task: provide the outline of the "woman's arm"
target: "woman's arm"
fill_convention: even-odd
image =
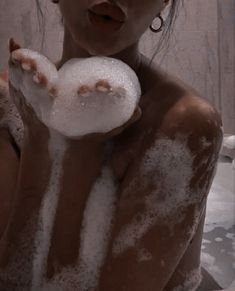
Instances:
[[[179,102],[166,115],[160,127],[152,135],[151,145],[146,151],[146,143],[139,148],[145,148],[144,152],[138,152],[133,162],[129,167],[121,188],[111,243],[105,266],[102,272],[99,291],[117,290],[154,291],[163,290],[170,279],[194,235],[205,208],[206,200],[215,171],[222,138],[221,122],[219,116],[206,102],[194,97],[186,97]],[[149,142],[147,137],[144,142]]]
[[[1,237],[8,222],[10,214],[12,204],[14,196],[16,182],[19,165],[19,159],[13,145],[13,140],[7,129],[8,128],[0,128],[0,202],[1,200],[0,207],[0,237]]]
[[[14,192],[16,183],[19,164],[19,158],[16,150],[15,143],[4,121],[3,125],[3,120],[5,116],[6,112],[4,107],[6,101],[9,96],[8,92],[7,79],[7,73],[7,71],[0,72],[0,202],[0,237],[1,237],[8,222],[9,218],[14,195]]]
[[[104,155],[104,144],[107,139],[121,131],[130,123],[134,122],[139,115],[134,112],[132,117],[124,124],[106,133],[88,134],[83,136],[78,139],[69,137],[57,131],[41,121],[30,102],[30,97],[34,98],[35,104],[44,101],[46,106],[52,98],[49,93],[50,83],[46,75],[37,72],[40,63],[18,51],[17,57],[10,57],[9,64],[10,79],[9,86],[11,96],[21,116],[24,126],[24,136],[21,151],[19,170],[12,213],[8,224],[0,243],[0,288],[12,290],[20,284],[22,290],[31,284],[36,289],[43,284],[46,278],[56,276],[61,269],[76,262],[79,256],[80,231],[86,202],[92,187],[101,173]],[[99,83],[97,79],[93,88],[97,88]],[[77,127],[81,124],[73,124]],[[42,108],[46,111],[48,107]],[[13,271],[17,269],[17,274]]]

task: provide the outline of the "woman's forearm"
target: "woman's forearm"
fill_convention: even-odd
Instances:
[[[19,253],[22,259],[25,257],[30,258],[31,262],[24,263],[25,268],[30,268],[30,274],[29,279],[35,287],[39,286],[42,278],[48,273],[49,277],[54,274],[54,261],[58,262],[61,266],[69,264],[75,261],[78,257],[79,241],[79,236],[86,200],[93,184],[100,172],[102,145],[93,146],[89,143],[69,140],[56,133],[51,131],[49,135],[44,134],[39,130],[37,134],[29,132],[26,132],[21,154],[18,179],[16,187],[13,211],[6,231],[0,245],[0,250],[1,266],[9,273],[12,266],[12,258],[14,263]],[[22,270],[22,276],[25,271]]]
[[[2,235],[7,224],[12,206],[16,183],[19,165],[19,159],[15,150],[12,143],[12,139],[7,129],[5,128],[0,128],[0,198],[1,202],[0,213],[0,239]]]

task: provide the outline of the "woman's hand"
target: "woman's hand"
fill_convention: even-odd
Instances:
[[[33,136],[38,139],[42,140],[43,138],[47,142],[49,132],[47,127],[38,117],[36,113],[25,97],[22,91],[16,88],[15,84],[12,83],[12,79],[17,79],[17,81],[22,83],[24,79],[27,80],[28,86],[37,86],[39,90],[46,90],[47,84],[47,78],[44,76],[37,73],[37,63],[32,59],[19,54],[14,57],[13,54],[16,50],[20,49],[20,45],[16,44],[13,39],[10,39],[9,44],[9,51],[10,55],[8,63],[9,67],[9,92],[13,102],[17,108],[23,122],[24,126],[24,139],[26,140],[29,135]]]
[[[22,118],[25,126],[29,129],[35,126],[47,127],[57,131],[61,134],[72,139],[99,141],[103,141],[113,136],[118,134],[131,124],[139,119],[141,115],[141,108],[137,105],[131,117],[125,122],[109,131],[103,132],[95,132],[97,123],[100,116],[107,114],[107,102],[105,105],[106,107],[102,113],[95,113],[96,117],[92,116],[94,125],[90,125],[86,127],[87,118],[77,119],[82,124],[74,123],[74,112],[78,116],[84,112],[88,114],[92,113],[94,115],[93,103],[98,101],[93,97],[100,94],[107,95],[109,100],[113,99],[116,104],[119,103],[118,99],[125,89],[118,87],[113,89],[108,80],[99,80],[95,81],[93,86],[84,84],[77,87],[77,102],[73,99],[69,100],[73,105],[66,105],[66,99],[61,92],[67,90],[67,95],[75,93],[65,84],[62,84],[64,76],[68,75],[67,69],[68,65],[60,75],[54,65],[52,64],[42,56],[31,51],[19,50],[20,46],[11,39],[9,46],[10,53],[9,66],[9,82],[10,92],[14,102],[17,107]],[[78,108],[82,106],[81,102],[85,102],[85,108],[82,110]],[[88,128],[88,134],[78,128]],[[71,127],[75,127],[79,129],[71,131]],[[112,123],[112,120],[107,119],[107,123]],[[92,105],[89,107],[89,103],[90,97]],[[94,133],[92,133],[92,127],[94,127]],[[63,119],[63,125],[60,119]],[[82,136],[79,132],[83,132]],[[81,110],[76,112],[77,109]],[[87,104],[89,109],[87,110]]]

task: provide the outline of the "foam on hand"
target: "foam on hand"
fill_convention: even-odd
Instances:
[[[16,66],[10,66],[9,71],[9,78],[14,87],[22,92],[25,97],[27,102],[33,107],[39,119],[49,127],[54,129],[66,136],[73,137],[77,137],[92,133],[105,133],[126,123],[131,117],[135,110],[141,94],[141,88],[137,77],[135,73],[128,65],[121,61],[110,57],[99,57],[81,58],[73,59],[64,64],[58,72],[55,66],[45,57],[36,52],[26,49],[18,49],[12,52],[12,59],[19,59],[20,56],[26,59],[34,60],[37,66],[37,73],[46,77],[48,81],[46,87],[40,86],[37,82],[37,75],[33,77],[30,73],[23,74],[21,68]]]

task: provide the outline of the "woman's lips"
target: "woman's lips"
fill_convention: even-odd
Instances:
[[[88,10],[89,19],[92,25],[96,28],[104,32],[112,32],[120,29],[123,25],[126,20],[126,15],[121,8],[120,8],[116,5],[103,0],[103,1],[98,0],[96,3],[91,6]]]
[[[120,9],[117,5],[109,3],[109,2],[104,1],[98,4],[94,4],[88,9],[98,15],[104,16],[104,15],[108,16],[114,20],[121,22],[124,22],[126,19],[126,15],[121,8]]]
[[[123,26],[124,22],[117,21],[111,18],[109,18],[103,15],[98,15],[93,12],[89,10],[88,11],[89,19],[91,23],[94,27],[95,28],[103,32],[113,32],[118,30]]]

